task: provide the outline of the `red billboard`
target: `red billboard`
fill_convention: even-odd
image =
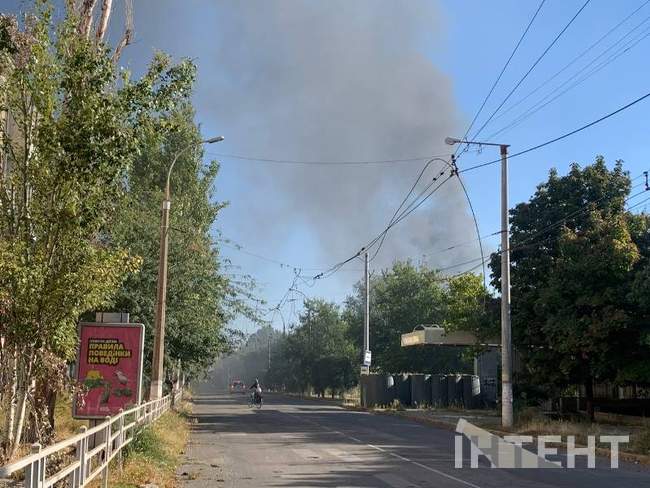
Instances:
[[[118,413],[120,409],[127,409],[140,403],[141,393],[143,352],[144,338],[144,326],[140,324],[81,323],[79,331],[79,349],[77,361],[76,378],[81,387],[81,392],[77,394],[73,412],[74,418],[89,419],[104,418]]]

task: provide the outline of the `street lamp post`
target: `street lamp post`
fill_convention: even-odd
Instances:
[[[162,398],[164,351],[165,321],[166,307],[167,275],[168,245],[168,235],[171,200],[170,189],[170,179],[173,168],[180,156],[189,149],[198,145],[216,143],[224,140],[223,136],[219,136],[187,145],[176,153],[169,167],[167,172],[164,196],[162,204],[161,217],[160,250],[157,289],[157,297],[154,321],[155,325],[155,334],[150,392],[150,400]]]
[[[507,154],[509,145],[464,140],[447,137],[444,142],[450,145],[461,144],[468,144],[488,146],[496,146],[500,147],[501,163],[501,352],[502,374],[502,427],[511,428],[514,422],[513,409],[512,366],[511,314],[510,279],[510,255],[508,203],[508,173]]]

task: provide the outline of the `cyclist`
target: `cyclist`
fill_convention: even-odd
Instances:
[[[262,390],[261,385],[257,377],[255,380],[251,385],[249,389],[254,390],[254,391],[251,395],[254,404],[255,403],[260,403],[262,400]]]

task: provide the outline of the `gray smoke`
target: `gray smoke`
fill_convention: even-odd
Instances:
[[[331,161],[399,159],[450,152],[442,142],[446,136],[460,134],[463,125],[456,107],[451,80],[431,61],[444,41],[443,19],[432,1],[380,2],[369,0],[290,0],[217,2],[201,9],[196,2],[187,2],[184,8],[210,27],[201,29],[203,46],[198,54],[199,80],[196,102],[201,114],[228,136],[228,152],[264,158]],[[232,211],[239,212],[238,235],[246,235],[269,255],[283,255],[284,242],[300,231],[320,248],[321,261],[334,262],[356,252],[362,244],[382,230],[425,162],[370,166],[289,166],[233,161],[250,193],[244,201],[233,202]],[[386,241],[376,264],[385,265],[396,259],[410,257],[476,237],[458,181],[451,180],[429,202],[395,228]],[[135,14],[141,37],[155,28],[157,15],[166,14],[162,24],[168,26],[179,7],[156,1]],[[442,266],[478,256],[476,246],[465,246],[456,251],[431,256],[431,264]],[[197,35],[181,26],[170,35],[183,44],[183,37]],[[435,162],[423,180],[426,185],[441,165]]]

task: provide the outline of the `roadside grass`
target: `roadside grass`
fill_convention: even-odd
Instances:
[[[650,455],[650,420],[640,417],[597,415],[596,422],[591,422],[584,418],[576,416],[566,420],[548,418],[535,409],[525,409],[518,417],[514,430],[517,434],[538,436],[543,435],[560,435],[565,442],[567,436],[575,436],[576,444],[587,445],[587,436],[596,436],[596,440],[603,435],[629,435],[629,443],[621,445],[621,451],[635,454]],[[602,444],[597,441],[596,446],[605,448],[609,447],[609,444]]]
[[[554,419],[547,416],[539,408],[529,407],[516,412],[514,428],[506,432],[522,435],[530,435],[536,437],[546,435],[560,435],[563,441],[555,446],[562,447],[567,440],[567,436],[575,436],[576,446],[587,446],[588,436],[593,434],[598,440],[601,435],[629,435],[629,443],[620,444],[621,457],[630,461],[650,465],[650,418],[596,413],[596,422],[592,423],[581,416],[575,415],[567,419]],[[506,435],[500,424],[500,413],[495,410],[467,410],[449,407],[444,408],[432,408],[406,409],[396,403],[382,408],[373,408],[369,410],[381,414],[391,414],[436,427],[454,430],[459,419],[464,418],[477,426],[499,435]],[[606,453],[611,444],[595,442],[597,449],[603,449],[602,453]]]
[[[189,429],[188,418],[190,411],[189,403],[183,401],[176,411],[169,411],[164,414],[151,426],[140,431],[131,443],[125,450],[122,469],[115,463],[111,466],[109,471],[110,475],[109,486],[117,488],[136,488],[148,484],[156,485],[161,488],[172,488],[176,486],[176,471],[181,461],[189,435]]]
[[[87,421],[74,419],[72,416],[72,407],[73,397],[68,394],[64,395],[60,395],[55,406],[54,416],[55,420],[55,442],[62,441],[79,433],[81,426],[87,425]]]

